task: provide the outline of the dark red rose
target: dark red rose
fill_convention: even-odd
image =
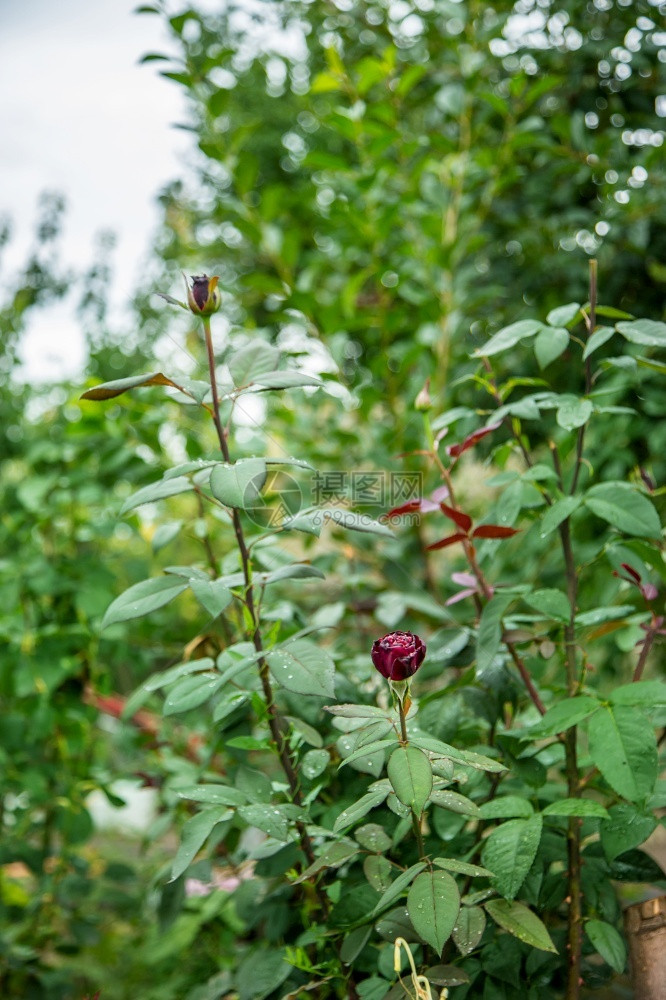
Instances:
[[[210,278],[206,275],[191,277],[191,288],[188,284],[188,304],[191,311],[197,315],[209,316],[219,309],[221,301],[220,293],[217,287],[219,279],[216,275]]]
[[[387,634],[373,643],[371,654],[373,665],[386,678],[393,681],[403,681],[410,677],[418,670],[426,655],[426,646],[418,636],[410,632],[397,631]]]

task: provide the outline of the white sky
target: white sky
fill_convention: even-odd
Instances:
[[[46,189],[62,191],[69,205],[65,218],[64,262],[83,270],[92,260],[95,234],[103,229],[114,229],[119,240],[112,259],[116,275],[113,296],[116,305],[129,297],[158,219],[155,195],[166,182],[184,173],[184,152],[192,147],[187,134],[170,126],[186,116],[179,87],[158,75],[159,63],[137,64],[146,51],[164,51],[165,37],[160,17],[132,14],[136,0],[0,0],[0,214],[12,218],[14,237],[3,257],[2,282],[24,262],[31,240],[39,195]],[[28,378],[79,375],[84,350],[69,301],[35,316],[21,351]]]

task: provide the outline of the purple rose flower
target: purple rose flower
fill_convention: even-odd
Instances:
[[[216,275],[210,278],[206,275],[191,277],[191,286],[188,285],[187,294],[189,308],[195,314],[201,316],[209,316],[219,309],[221,302],[220,292],[217,287],[219,279]]]
[[[426,654],[426,646],[418,636],[410,632],[397,631],[387,634],[373,643],[371,654],[373,665],[386,678],[393,681],[402,681],[412,676],[422,664]]]

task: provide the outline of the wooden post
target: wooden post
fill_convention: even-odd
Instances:
[[[628,907],[624,915],[626,935],[628,940],[631,971],[635,1000],[663,1000],[666,995],[666,894]]]

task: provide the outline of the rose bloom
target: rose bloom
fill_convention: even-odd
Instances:
[[[397,631],[387,634],[373,643],[371,654],[372,661],[376,669],[386,678],[392,681],[402,681],[412,676],[422,664],[426,654],[426,646],[418,636],[410,632]]]

